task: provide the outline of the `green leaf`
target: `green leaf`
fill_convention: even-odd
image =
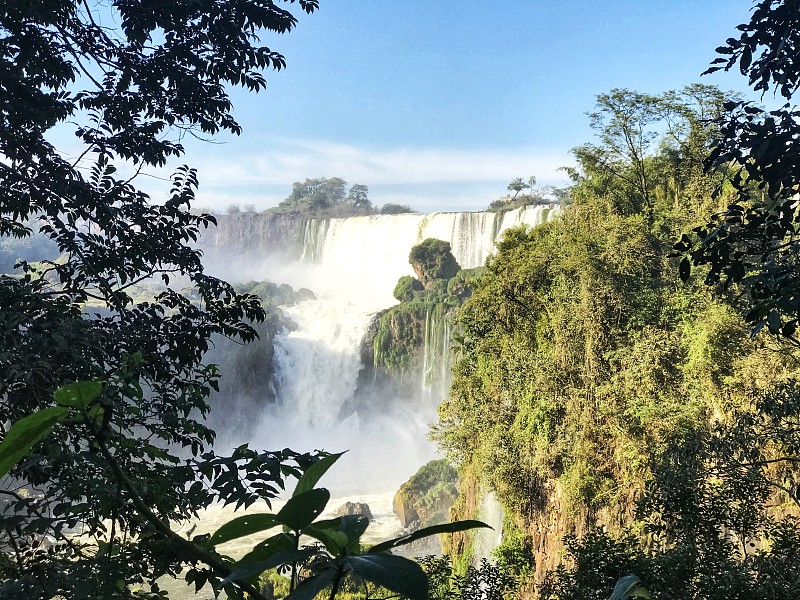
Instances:
[[[244,600],[244,598],[234,586],[230,584],[224,586],[224,590],[227,596],[227,600]]]
[[[0,477],[5,475],[23,458],[28,454],[35,444],[47,435],[53,427],[57,423],[69,413],[71,409],[64,407],[50,407],[38,411],[19,420],[11,426],[0,446]]]
[[[287,596],[285,600],[312,600],[323,590],[327,587],[332,584],[337,574],[337,570],[333,568],[328,568],[309,578],[304,580],[292,593]]]
[[[363,535],[369,525],[369,519],[361,515],[346,515],[341,518],[340,530],[346,535],[348,540],[347,549],[350,550],[358,546]]]
[[[681,261],[679,265],[679,276],[682,282],[686,283],[688,281],[691,271],[691,264],[688,257],[684,257]]]
[[[257,583],[257,577],[266,570],[283,565],[295,563],[303,563],[319,552],[314,548],[305,548],[300,550],[282,551],[276,553],[266,560],[239,565],[238,562],[234,570],[223,580],[223,584],[233,581],[247,581],[253,584]]]
[[[330,455],[317,461],[308,468],[299,479],[292,496],[293,498],[312,489],[316,485],[319,480],[327,471],[344,453]]]
[[[264,514],[258,514],[244,515],[234,519],[225,524],[216,531],[207,542],[213,545],[217,545],[255,533],[266,530],[281,524],[276,515],[269,513]]]
[[[292,497],[277,514],[276,518],[279,523],[285,525],[294,531],[300,531],[313,522],[316,517],[323,512],[330,497],[330,493],[327,489],[321,488],[315,488]]]
[[[399,546],[405,545],[420,539],[434,535],[446,533],[452,533],[479,528],[492,528],[488,525],[480,521],[474,520],[463,520],[450,523],[442,524],[424,528],[418,530],[413,533],[386,541],[376,545],[369,549],[371,553],[383,552]]]
[[[280,552],[289,552],[295,550],[295,539],[291,536],[283,532],[281,532],[259,543],[247,554],[234,564],[238,567],[248,564],[266,561],[274,555]]]
[[[304,529],[303,533],[321,542],[332,555],[337,556],[341,555],[348,546],[349,542],[348,536],[340,530],[340,520],[339,518],[328,521],[324,521],[312,524],[308,526]]]
[[[84,409],[102,393],[103,386],[101,382],[93,380],[91,381],[81,381],[74,383],[65,385],[56,390],[53,395],[59,405],[79,409]]]
[[[424,571],[418,563],[404,557],[388,554],[369,554],[348,557],[345,562],[352,568],[353,572],[362,578],[413,600],[426,600],[428,596],[428,581]]]
[[[740,70],[743,75],[746,74],[750,66],[752,59],[752,52],[749,46],[745,45],[742,52],[740,60]]]
[[[322,542],[330,553],[337,556],[358,547],[361,537],[369,525],[369,519],[359,515],[348,515],[334,519],[313,523],[304,529],[303,533]]]
[[[648,591],[643,585],[638,576],[632,574],[620,578],[615,587],[609,600],[629,600],[630,597],[642,598],[646,600],[650,600],[650,596]]]

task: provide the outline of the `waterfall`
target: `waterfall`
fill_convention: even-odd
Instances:
[[[282,447],[336,451],[351,449],[344,462],[356,477],[341,484],[356,489],[365,486],[364,475],[369,474],[368,488],[392,492],[422,464],[436,455],[427,437],[428,424],[434,420],[436,407],[443,398],[449,378],[449,363],[450,326],[445,316],[432,309],[426,317],[423,373],[416,402],[389,396],[356,401],[354,395],[361,365],[361,341],[374,314],[397,303],[392,294],[399,277],[414,274],[407,258],[412,247],[430,237],[448,241],[462,269],[482,265],[493,250],[497,238],[510,227],[521,225],[535,226],[549,219],[551,207],[537,206],[502,212],[407,214],[307,220],[302,226],[302,243],[286,242],[288,248],[295,248],[294,260],[288,260],[284,248],[273,251],[267,246],[243,247],[240,234],[229,232],[227,237],[237,240],[240,258],[220,256],[219,241],[205,252],[212,254],[210,264],[225,265],[220,274],[230,279],[233,272],[241,279],[267,279],[313,290],[318,297],[283,309],[297,327],[278,334],[274,341],[274,387],[277,403],[252,421],[253,432],[237,432],[261,448]],[[258,242],[277,238],[251,222],[248,231],[258,232]],[[280,220],[284,233],[294,227]]]
[[[420,390],[423,401],[430,405],[436,406],[444,398],[450,382],[450,372],[452,365],[452,358],[449,351],[450,347],[452,327],[451,319],[443,310],[442,304],[428,310],[426,315]]]
[[[504,512],[493,491],[483,496],[479,505],[477,518],[491,527],[493,529],[478,529],[473,532],[474,537],[472,562],[477,567],[484,558],[495,563],[492,551],[499,546],[502,540],[502,531]]]

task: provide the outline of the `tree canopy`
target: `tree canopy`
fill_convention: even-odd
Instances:
[[[368,186],[361,184],[354,184],[348,189],[346,181],[338,177],[328,178],[323,177],[307,179],[303,182],[294,182],[291,194],[279,204],[278,209],[303,214],[312,214],[318,216],[327,216],[340,217],[370,214],[374,212],[369,196]]]
[[[461,468],[464,490],[493,490],[507,513],[499,556],[513,557],[521,575],[528,564],[540,582],[564,552],[563,535],[572,534],[566,546],[577,562],[551,577],[547,591],[553,598],[608,597],[617,578],[633,569],[665,597],[724,597],[739,588],[788,598],[799,591],[795,582],[778,583],[758,566],[770,560],[791,562],[796,526],[771,506],[797,505],[796,399],[792,397],[797,355],[776,353],[751,338],[736,310],[735,296],[715,295],[700,282],[678,283],[680,262],[670,254],[679,233],[703,221],[715,202],[711,192],[723,183],[727,172],[704,173],[703,156],[720,129],[705,116],[722,113],[725,98],[714,88],[695,86],[649,97],[625,89],[598,96],[597,143],[577,148],[570,203],[556,220],[530,230],[509,230],[478,278],[458,317],[459,342],[450,395],[442,404],[435,436]],[[776,542],[757,559],[746,543],[769,544]],[[477,500],[466,498],[461,503],[464,517]],[[593,528],[606,530],[581,540]]]

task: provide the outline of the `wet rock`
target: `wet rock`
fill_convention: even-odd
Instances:
[[[360,502],[352,502],[348,501],[337,509],[335,512],[335,516],[357,515],[366,517],[372,521],[374,518],[368,505],[368,504]]]

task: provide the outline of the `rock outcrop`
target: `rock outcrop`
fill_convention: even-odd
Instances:
[[[458,476],[456,471],[445,459],[428,462],[399,489],[393,500],[393,510],[400,520],[403,527],[411,530],[443,523],[449,520],[449,512],[458,494],[457,486]]]
[[[430,290],[434,282],[441,279],[448,280],[453,277],[461,268],[452,253],[450,243],[445,241],[432,238],[428,238],[421,243],[413,247],[409,256],[409,261],[418,279],[426,289]]]
[[[351,515],[357,515],[366,517],[370,520],[374,519],[373,515],[367,503],[359,502],[352,502],[348,501],[337,509],[334,514],[337,517]]]

